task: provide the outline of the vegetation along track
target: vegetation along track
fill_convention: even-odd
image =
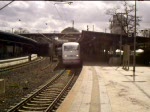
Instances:
[[[38,112],[40,111],[51,112],[55,111],[60,103],[64,98],[67,95],[68,91],[72,88],[69,86],[72,86],[75,81],[75,74],[73,70],[60,70],[60,73],[57,74],[49,81],[43,86],[39,89],[38,89],[32,94],[27,95],[27,98],[26,98],[21,102],[17,105],[12,108],[13,109],[8,110],[8,112],[24,112],[28,111]]]

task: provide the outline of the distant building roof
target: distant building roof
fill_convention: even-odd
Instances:
[[[65,28],[65,29],[60,32],[62,33],[80,33],[79,30],[76,29],[72,27],[69,27]]]

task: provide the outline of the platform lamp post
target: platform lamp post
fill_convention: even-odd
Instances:
[[[133,62],[133,81],[135,81],[135,73],[136,59],[136,0],[135,1],[135,21],[134,26],[135,24],[134,33],[134,49]]]

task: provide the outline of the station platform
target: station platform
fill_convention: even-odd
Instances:
[[[0,60],[0,68],[8,67],[11,66],[23,63],[28,62],[29,62],[29,56],[25,56],[23,57],[14,58],[10,59]],[[32,54],[31,56],[31,60],[33,60],[37,59],[37,54]]]
[[[95,64],[96,65],[84,65],[79,77],[73,87],[68,94],[62,103],[59,107],[56,112],[150,112],[150,67],[146,67],[138,66],[136,68],[135,77],[135,81],[133,81],[133,67],[130,67],[128,72],[121,67],[113,66],[107,66]]]

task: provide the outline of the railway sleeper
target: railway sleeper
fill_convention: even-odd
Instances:
[[[36,98],[49,99],[54,98],[51,96],[36,96]]]
[[[58,96],[59,93],[48,93],[41,95],[44,96],[48,96],[46,95],[51,96]]]
[[[59,107],[61,103],[60,99],[55,106],[58,107]]]
[[[31,111],[20,109],[19,108],[18,112],[29,112]],[[33,111],[36,112],[43,112],[43,110],[41,111]]]
[[[51,94],[53,93],[40,93],[39,96],[43,96],[48,97],[53,95],[54,94],[56,93]]]
[[[62,84],[56,83],[54,84],[48,88],[46,89],[50,89],[53,90],[54,89],[55,90],[63,88],[61,86],[61,85]],[[58,84],[60,85],[59,87]]]
[[[58,91],[58,92],[62,90],[62,88],[58,89],[47,89],[43,92],[48,92],[51,91],[49,92],[57,91]]]
[[[53,94],[53,97],[56,97],[60,94]]]
[[[56,110],[58,109],[59,105],[57,104],[53,107],[53,110],[57,111]]]
[[[50,91],[48,92],[44,91],[46,92],[41,92],[41,94],[50,94],[59,93],[61,92],[55,91]]]
[[[47,94],[41,96],[49,96],[47,97],[51,96],[54,97],[52,96],[56,96],[60,93],[49,93],[49,95]]]
[[[43,104],[48,104],[52,103],[53,100],[45,101],[39,101],[33,100],[35,101],[30,101],[30,103]]]
[[[65,98],[66,97],[61,97],[60,101],[61,100],[62,102]]]
[[[59,106],[54,106],[53,108],[54,110],[58,109]]]
[[[43,111],[41,110],[46,110],[48,108],[46,107],[35,107],[27,106],[23,106],[22,108],[27,110],[30,111],[36,111],[34,110],[38,111],[37,110]]]
[[[61,93],[59,92],[52,92],[47,94],[46,92],[45,95],[43,93],[43,97],[44,96],[48,95],[51,96],[55,96]]]
[[[49,101],[54,100],[52,98],[48,99],[37,98],[33,98],[33,100],[40,101]]]
[[[51,111],[51,112],[55,112],[57,110],[54,109],[52,110]]]
[[[60,93],[62,91],[44,91],[45,94],[49,94]]]
[[[43,91],[40,93],[45,94],[55,93],[57,91],[48,91],[50,92],[46,91]]]
[[[61,99],[65,99],[66,96],[63,95],[61,98]]]
[[[49,103],[45,104],[42,104],[38,103],[40,104],[34,103],[28,103],[25,105],[35,107],[48,107],[49,105]]]
[[[61,88],[56,85],[58,83],[56,83],[50,86],[49,87],[48,89],[57,89]]]
[[[47,89],[43,92],[47,91],[45,92],[50,91],[50,92],[57,91],[61,91],[63,87],[60,88],[58,89],[59,88],[55,89]]]

